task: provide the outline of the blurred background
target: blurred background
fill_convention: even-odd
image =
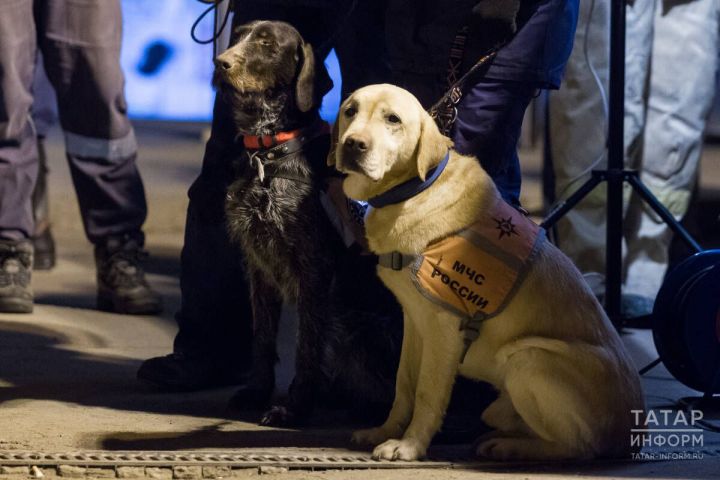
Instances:
[[[192,26],[207,8],[207,4],[192,0],[122,0],[124,19],[124,40],[121,60],[126,78],[126,91],[131,115],[140,131],[149,127],[157,135],[158,129],[167,133],[180,130],[186,133],[195,132],[203,144],[209,132],[214,92],[211,85],[213,48],[212,44],[201,45],[193,41],[190,34]],[[720,191],[720,170],[717,159],[720,155],[720,103],[716,98],[716,106],[712,112],[707,127],[707,144],[703,155],[694,204],[683,223],[697,236],[708,238],[711,246],[720,243],[717,214]],[[548,210],[548,201],[542,196],[543,142],[545,110],[545,95],[541,95],[527,111],[520,143],[520,153],[524,179],[522,197],[523,204],[539,219]],[[334,82],[334,88],[324,98],[321,114],[324,119],[333,122],[339,106],[341,81],[337,59],[332,51],[325,63]],[[214,18],[212,12],[198,23],[195,32],[198,39],[210,39],[213,35]],[[681,257],[688,253],[680,246],[677,255]]]
[[[208,137],[214,93],[211,83],[213,66],[213,43],[202,45],[192,39],[190,30],[209,5],[193,0],[122,0],[124,20],[122,63],[126,78],[126,91],[131,116],[140,130],[154,125],[166,131],[179,130],[197,132],[201,144]],[[543,140],[546,96],[541,94],[528,110],[520,142],[520,151],[524,180],[522,198],[523,204],[538,218],[543,216],[548,208],[548,201],[543,195],[542,181],[543,161]],[[720,152],[720,109],[716,104],[707,127],[707,143],[702,162],[695,203],[684,222],[696,234],[700,233],[697,224],[718,225],[717,209],[706,210],[697,206],[709,201],[714,205],[720,181],[716,160]],[[321,111],[322,117],[330,122],[334,121],[340,100],[341,79],[336,54],[332,51],[325,62],[335,86],[325,97]],[[213,37],[214,16],[212,12],[199,21],[195,29],[195,37],[204,41]],[[712,236],[711,245],[719,240]]]
[[[124,34],[121,62],[126,76],[126,90],[131,116],[136,119],[177,121],[210,122],[214,95],[211,85],[213,44],[202,45],[193,41],[190,35],[191,26],[209,6],[200,2],[187,0],[123,0]],[[321,114],[327,120],[333,120],[339,105],[340,87],[339,70],[336,55],[332,52],[325,62],[335,83],[333,90],[325,97]],[[198,25],[195,32],[198,39],[210,39],[213,34],[213,17],[211,12]]]

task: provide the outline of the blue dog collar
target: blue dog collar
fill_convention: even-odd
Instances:
[[[417,195],[431,186],[439,177],[447,165],[450,155],[449,150],[442,162],[432,169],[424,182],[419,177],[415,177],[403,183],[398,185],[383,193],[368,200],[369,205],[375,208],[380,208],[385,206],[399,203],[404,201]]]

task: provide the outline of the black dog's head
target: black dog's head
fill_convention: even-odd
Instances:
[[[255,21],[238,27],[234,30],[230,48],[215,58],[215,72],[213,82],[223,96],[233,107],[233,112],[238,131],[243,134],[269,134],[276,131],[296,127],[308,113],[316,111],[324,94],[331,88],[332,84],[322,63],[316,65],[315,56],[311,45],[305,42],[297,30],[287,23],[275,21]]]

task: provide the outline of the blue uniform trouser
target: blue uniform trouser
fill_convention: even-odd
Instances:
[[[504,80],[484,79],[466,87],[466,91],[457,107],[457,118],[450,135],[454,143],[454,148],[461,153],[477,157],[480,163],[493,180],[504,199],[512,205],[520,205],[521,173],[517,147],[525,111],[530,102],[537,92],[538,84],[534,82],[523,82]],[[425,107],[429,108],[444,92],[440,82],[435,82],[433,76],[394,72],[393,82],[415,94]]]
[[[525,111],[536,92],[536,86],[530,83],[495,80],[485,80],[477,83],[470,89],[458,106],[458,115],[452,135],[456,150],[464,154],[476,156],[483,167],[494,181],[503,198],[512,205],[520,205],[521,173],[517,149],[517,145]]]
[[[519,29],[513,38],[499,50],[482,79],[470,87],[458,106],[458,116],[452,136],[456,149],[462,153],[475,156],[494,181],[504,199],[513,205],[520,205],[521,174],[517,146],[525,111],[538,89],[559,87],[561,78],[572,49],[578,11],[578,0],[541,0],[533,6],[529,18]],[[468,69],[477,59],[466,54],[463,62]]]
[[[127,107],[123,92],[124,81],[119,62],[122,23],[119,0],[90,0],[80,3],[67,0],[3,0],[0,4],[0,240],[22,240],[34,235],[34,224],[31,198],[38,171],[37,133],[31,117],[33,75],[38,50],[42,52],[46,73],[57,94],[60,121],[65,137],[67,155],[87,237],[94,243],[110,235],[131,235],[142,239],[141,228],[146,216],[146,204],[143,186],[135,162],[137,149],[133,130],[127,117]]]

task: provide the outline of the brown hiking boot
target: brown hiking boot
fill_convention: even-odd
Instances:
[[[0,240],[0,313],[31,313],[33,309],[33,295],[30,283],[33,259],[33,249],[31,241],[14,241]]]
[[[95,256],[97,272],[97,283],[98,287],[97,300],[98,309],[123,314],[156,314],[161,312],[163,307],[160,295],[151,288],[145,278],[145,273],[140,263],[148,256],[138,241],[128,236],[110,237],[95,247]]]

